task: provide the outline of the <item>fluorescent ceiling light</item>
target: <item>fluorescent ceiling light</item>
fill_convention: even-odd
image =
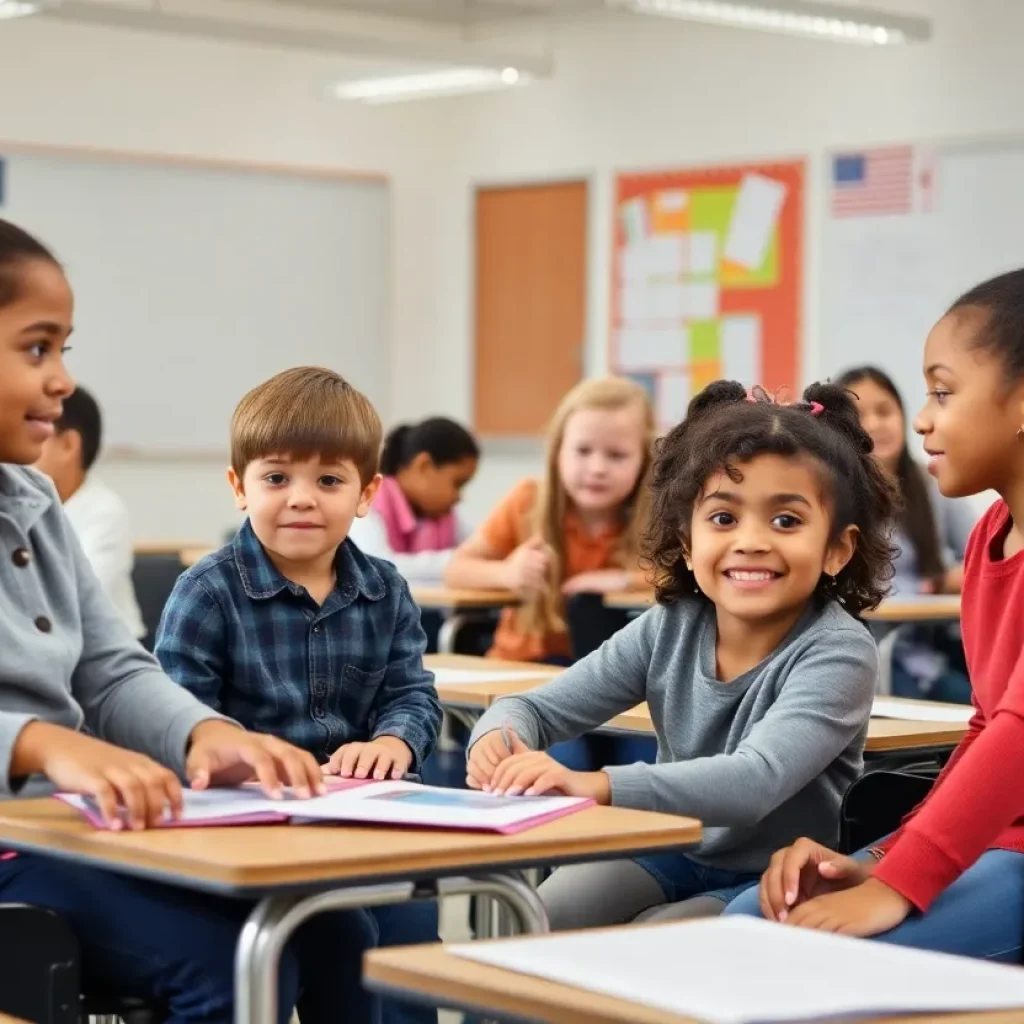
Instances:
[[[735,27],[753,29],[866,45],[894,45],[930,39],[931,27],[929,19],[889,14],[868,8],[806,0],[618,0],[619,6],[624,6],[638,13],[701,21]]]
[[[331,88],[331,94],[340,99],[359,100],[367,103],[378,104],[424,98],[447,96],[509,88],[525,84],[530,80],[528,75],[512,67],[501,68],[452,68],[335,83]]]
[[[33,0],[0,0],[0,20],[7,20],[39,13],[42,8],[42,4]]]

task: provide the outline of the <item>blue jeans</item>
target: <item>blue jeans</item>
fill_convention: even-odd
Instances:
[[[387,947],[439,942],[439,925],[438,904],[434,901],[416,901],[377,907],[371,910],[379,928],[379,947]],[[437,1024],[438,1016],[436,1008],[402,1002],[392,998],[381,998],[381,1024]]]
[[[253,903],[220,897],[30,855],[0,862],[0,903],[25,903],[53,909],[67,920],[80,943],[83,987],[89,990],[129,995],[168,1005],[167,1024],[232,1024],[234,1007],[234,957],[239,933]],[[325,1024],[339,1020],[375,1023],[379,1020],[379,1001],[360,986],[361,954],[376,943],[377,931],[373,918],[362,910],[317,915],[298,930],[280,958],[279,1024],[286,1024],[296,1004],[304,1024]]]
[[[757,874],[741,873],[704,866],[683,854],[669,853],[634,858],[635,862],[653,876],[665,894],[665,903],[676,903],[701,895],[711,896],[727,903],[755,884],[759,878]]]
[[[924,914],[913,912],[899,927],[875,937],[876,941],[945,953],[1019,964],[1024,943],[1024,854],[1000,850],[989,850],[941,894]],[[760,916],[757,890],[753,889],[740,896],[726,908],[726,913]],[[864,851],[856,856],[863,860]]]

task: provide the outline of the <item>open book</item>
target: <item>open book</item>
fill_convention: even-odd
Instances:
[[[164,827],[187,827],[290,823],[346,822],[491,832],[513,834],[592,805],[592,800],[565,796],[503,797],[475,791],[427,786],[403,781],[344,780],[332,779],[328,795],[303,800],[287,795],[283,800],[270,800],[256,786],[184,792],[184,812],[178,820],[167,818]],[[94,799],[62,792],[56,797],[81,812],[94,826],[103,827],[102,819]]]

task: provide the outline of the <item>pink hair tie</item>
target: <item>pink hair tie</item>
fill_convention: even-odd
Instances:
[[[825,411],[823,405],[813,400],[810,404],[810,409],[812,416],[818,417]]]

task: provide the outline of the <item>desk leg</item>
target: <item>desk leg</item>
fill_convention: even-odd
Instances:
[[[276,1024],[278,1009],[278,972],[281,953],[292,934],[307,919],[321,913],[405,902],[417,897],[416,887],[410,882],[337,889],[311,895],[281,894],[264,898],[251,913],[241,933],[235,959],[236,1024]],[[545,910],[535,892],[521,878],[494,872],[479,876],[442,879],[437,884],[437,898],[459,895],[486,896],[502,903],[520,933],[547,933],[549,928]]]
[[[466,616],[458,614],[446,615],[438,632],[438,653],[442,655],[455,654],[455,645],[458,632],[465,625],[468,620]]]

